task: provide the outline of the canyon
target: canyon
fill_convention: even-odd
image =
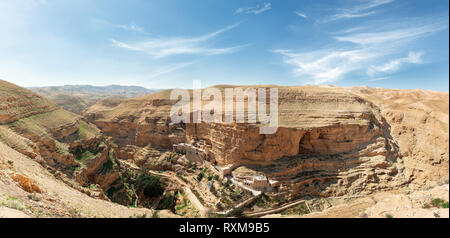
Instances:
[[[286,204],[294,205],[285,211],[295,210],[300,200],[306,200],[310,215],[330,217],[326,209],[336,209],[324,205],[327,199],[344,200],[356,196],[362,199],[381,194],[398,194],[409,190],[420,191],[444,185],[449,178],[449,94],[422,90],[398,90],[363,87],[309,86],[292,87],[268,85],[252,86],[256,88],[278,88],[278,128],[275,134],[260,134],[261,123],[172,123],[170,112],[177,101],[170,99],[170,89],[128,99],[105,98],[88,107],[78,114],[66,111],[50,100],[5,81],[0,81],[0,201],[6,204],[16,202],[18,198],[32,208],[44,203],[41,208],[25,209],[24,215],[34,217],[43,209],[48,216],[79,217],[157,216],[162,217],[219,217],[223,214],[237,216],[234,212],[238,208],[248,215],[273,211],[280,213]],[[257,178],[261,176],[277,186],[274,190],[255,191],[238,178]],[[144,175],[156,176],[165,190],[156,196],[149,196],[141,182]],[[366,215],[372,217],[380,216],[379,207],[388,202],[380,199],[352,216]],[[421,197],[424,204],[438,198],[448,201],[441,189],[432,197]],[[216,89],[251,87],[245,86],[216,85]],[[210,100],[202,100],[202,104],[214,103]]]

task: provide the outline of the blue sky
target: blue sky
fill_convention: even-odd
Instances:
[[[107,85],[111,84],[136,85],[152,88],[190,88],[193,80],[202,80],[202,87],[217,84],[273,84],[284,85],[329,84],[341,86],[362,86],[409,89],[419,88],[443,91],[449,91],[449,2],[445,0],[352,0],[314,1],[286,0],[280,1],[232,0],[132,0],[128,1],[114,0],[0,0],[0,78],[24,86],[40,86],[74,84]]]

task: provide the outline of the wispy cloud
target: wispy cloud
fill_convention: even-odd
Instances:
[[[199,37],[169,38],[163,37],[150,39],[135,43],[127,43],[112,39],[111,41],[114,46],[134,51],[138,51],[146,53],[156,58],[160,58],[175,55],[187,54],[194,55],[212,55],[227,54],[235,52],[244,46],[236,46],[225,48],[215,48],[204,46],[210,41],[219,35],[236,27],[240,24],[231,25],[208,34]]]
[[[417,64],[422,63],[422,59],[423,51],[418,51],[410,50],[407,57],[392,59],[394,55],[397,55],[404,51],[409,42],[432,33],[449,28],[445,20],[439,20],[434,23],[429,22],[424,19],[415,19],[409,20],[401,24],[397,23],[390,24],[383,21],[383,27],[377,27],[377,29],[384,29],[384,31],[371,32],[364,28],[355,27],[350,30],[340,32],[347,32],[334,37],[336,41],[334,45],[324,49],[307,52],[297,52],[290,50],[273,50],[272,52],[282,55],[284,63],[294,67],[293,72],[296,76],[307,80],[307,83],[319,84],[331,82],[344,78],[347,74],[357,71],[365,72],[371,77],[388,74],[395,72],[404,64]],[[348,43],[343,47],[342,43]],[[398,29],[399,26],[403,26],[403,28]]]
[[[372,78],[368,80],[368,81],[372,82],[386,80],[386,79],[390,79],[392,77],[388,76],[383,77],[373,78]]]
[[[376,14],[378,12],[371,10],[382,5],[384,5],[394,1],[395,0],[369,0],[364,4],[358,5],[354,7],[350,8],[342,9],[336,9],[337,13],[319,21],[320,22],[327,22],[334,21],[342,19],[347,19],[364,17]]]
[[[131,23],[127,25],[115,25],[115,26],[124,30],[136,32],[141,33],[145,33],[145,32],[144,28],[137,25],[133,23]]]
[[[318,84],[333,82],[340,79],[348,73],[356,70],[360,67],[361,63],[366,63],[379,55],[377,53],[372,51],[363,49],[353,50],[340,50],[329,49],[303,53],[295,53],[291,51],[283,50],[274,50],[273,53],[278,53],[284,56],[284,62],[289,65],[294,66],[293,73],[298,77],[307,78],[307,83]]]
[[[368,45],[381,44],[387,42],[394,43],[407,40],[413,40],[426,34],[433,33],[448,28],[448,24],[445,24],[445,22],[439,21],[430,24],[428,23],[423,24],[418,21],[411,21],[411,26],[413,27],[408,27],[401,29],[390,30],[373,32],[367,32],[350,34],[336,37],[337,40],[349,42],[362,45]]]
[[[177,70],[184,68],[193,64],[195,62],[184,62],[186,63],[181,63],[164,67],[164,68],[157,69],[157,70],[145,76],[145,79],[154,79],[166,74],[168,74]]]
[[[235,14],[254,14],[256,15],[261,13],[272,9],[271,4],[272,3],[263,3],[263,5],[257,5],[253,7],[239,8],[233,13]]]
[[[413,64],[418,64],[423,63],[422,56],[425,53],[422,51],[418,52],[409,52],[408,56],[407,57],[395,59],[388,62],[382,65],[376,66],[371,65],[369,69],[368,68],[368,73],[371,77],[379,73],[391,73],[395,72],[399,69],[401,65],[406,63]]]
[[[306,19],[309,17],[305,14],[298,11],[293,12],[298,16],[303,18]]]
[[[139,26],[132,22],[128,24],[116,24],[104,19],[95,18],[91,18],[90,21],[92,25],[102,27],[111,28],[115,28],[127,31],[146,34],[145,30],[143,27]]]

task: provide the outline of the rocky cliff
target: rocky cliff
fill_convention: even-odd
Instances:
[[[131,180],[139,173],[139,169],[131,169],[116,159],[120,153],[120,147],[103,136],[101,132],[95,125],[85,122],[77,115],[60,108],[55,104],[37,95],[30,91],[4,81],[0,81],[0,100],[1,106],[0,115],[4,115],[0,127],[0,141],[23,155],[36,161],[44,168],[51,172],[55,177],[71,187],[92,197],[107,200],[130,192],[121,190],[105,193],[111,190],[111,186],[122,186],[126,182],[131,183],[127,177],[131,176]],[[117,201],[125,205],[132,205],[133,199],[125,195],[125,199]]]
[[[379,108],[370,102],[350,93],[337,89],[314,87],[285,88],[281,87],[279,91],[279,127],[276,133],[271,135],[259,134],[259,124],[216,123],[186,124],[186,131],[187,141],[202,141],[210,147],[208,155],[215,162],[219,164],[237,164],[249,166],[256,170],[264,173],[271,179],[280,181],[290,188],[293,195],[300,195],[331,196],[369,192],[377,190],[391,188],[406,183],[401,175],[397,177],[398,171],[396,163],[399,158],[398,147],[390,133],[390,127],[381,113]]]
[[[202,123],[172,124],[170,118],[170,109],[177,102],[169,99],[170,90],[125,100],[105,99],[85,110],[82,116],[65,111],[53,103],[27,90],[0,80],[0,143],[6,152],[1,151],[0,182],[6,184],[17,184],[25,192],[33,190],[46,194],[49,186],[41,190],[38,177],[11,170],[13,162],[6,160],[12,150],[45,169],[58,181],[93,198],[128,205],[152,206],[154,199],[145,197],[143,191],[137,191],[135,185],[138,177],[145,169],[177,171],[177,175],[187,176],[191,182],[201,184],[196,169],[182,154],[174,155],[169,152],[174,144],[182,142],[201,147],[205,154],[205,158],[217,165],[245,166],[283,184],[291,198],[308,196],[325,197],[348,195],[362,195],[380,191],[406,187],[417,189],[440,184],[448,178],[449,148],[448,94],[419,90],[398,90],[376,89],[364,87],[346,88],[325,86],[279,87],[278,130],[273,134],[260,134],[261,123]],[[169,191],[168,202],[181,187],[168,175],[161,180]],[[215,86],[222,91],[228,86]],[[202,100],[204,105],[214,101]],[[217,202],[211,194],[210,201]],[[202,190],[200,194],[210,194]]]
[[[150,146],[162,149],[171,149],[173,144],[183,142],[185,139],[184,129],[178,125],[170,125],[170,109],[177,102],[169,100],[169,95],[170,91],[163,91],[157,93],[124,101],[115,107],[101,102],[86,110],[83,115],[86,120],[96,125],[106,136],[110,136],[113,141],[118,145],[124,147],[128,145],[140,147]],[[127,147],[128,150],[133,147]]]
[[[348,88],[347,90],[377,105],[381,110],[382,115],[386,120],[392,137],[399,148],[401,160],[405,168],[405,177],[412,182],[412,187],[434,186],[447,179],[448,181],[449,167],[449,94],[424,90],[401,90],[377,89],[365,87],[358,87],[356,88]]]
[[[288,185],[294,194],[324,196],[363,193],[379,190],[390,189],[410,183],[424,186],[434,183],[448,177],[448,108],[448,93],[421,92],[412,99],[407,99],[418,92],[407,90],[392,90],[357,88],[342,88],[330,86],[305,86],[301,87],[279,87],[279,128],[275,134],[265,135],[259,133],[260,123],[206,123],[171,126],[169,116],[170,108],[175,102],[168,100],[170,90],[126,101],[116,107],[87,110],[85,117],[121,145],[132,145],[138,147],[150,145],[162,148],[169,148],[171,144],[182,141],[204,144],[207,148],[207,158],[220,165],[235,164],[246,165],[263,172],[273,179],[279,180]],[[430,140],[424,134],[430,135],[436,132],[431,146],[426,146],[426,142]],[[404,100],[414,101],[414,106],[407,104]],[[216,86],[220,91],[226,86]],[[203,104],[210,103],[204,99]],[[435,104],[442,104],[436,108]]]

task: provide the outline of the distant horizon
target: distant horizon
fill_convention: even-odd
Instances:
[[[124,2],[119,0],[78,1],[56,0],[23,0],[19,1],[0,1],[0,78],[25,87],[40,87],[44,85],[134,85],[146,88],[190,88],[193,80],[201,80],[204,87],[221,84],[244,85],[276,84],[290,86],[332,84],[340,87],[363,86],[396,89],[418,89],[449,92],[449,1],[408,0],[325,0],[309,1],[289,0],[281,1],[259,0],[221,1],[198,0],[194,3],[180,0],[137,0]]]
[[[135,85],[123,85],[119,84],[101,85],[79,84],[54,85],[42,86],[24,86],[17,84],[19,86],[26,88],[48,88],[53,87],[76,86],[82,86],[105,87],[112,86],[135,87],[140,87],[149,90],[157,90],[159,91],[177,89],[193,89],[191,88],[176,87],[170,88],[148,88],[143,86]],[[449,93],[449,91],[443,91],[427,89],[419,88],[393,88],[373,87],[365,85],[351,86],[341,86],[330,84],[321,84],[315,85],[311,84],[295,85],[286,85],[270,84],[274,86],[285,87],[293,87],[322,86],[328,86],[344,88],[355,87],[367,87],[375,89],[399,90],[415,90],[432,91],[436,92]],[[259,86],[256,84],[242,85],[232,84],[226,84],[224,85],[237,86]],[[207,86],[202,88],[212,87],[224,84],[217,84],[215,85]],[[0,79],[9,82],[11,82],[3,79]],[[263,86],[265,85],[260,85]]]

